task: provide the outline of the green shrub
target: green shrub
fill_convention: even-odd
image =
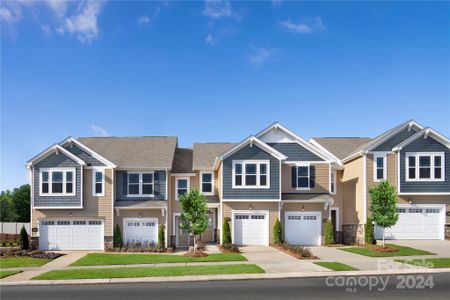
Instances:
[[[162,223],[160,226],[159,224],[158,235],[158,248],[160,249],[164,249],[165,247],[165,227]]]
[[[365,243],[368,244],[376,244],[376,241],[374,235],[374,229],[373,220],[370,218],[368,218],[364,228],[365,232]]]
[[[29,248],[29,240],[27,232],[25,228],[23,226],[20,232],[20,248],[23,250],[28,250]]]
[[[122,237],[121,230],[118,224],[116,224],[116,226],[114,230],[114,234],[113,247],[120,248],[123,246],[123,242]]]
[[[333,226],[331,220],[327,220],[325,224],[325,239],[324,241],[325,245],[330,245],[335,243],[334,238],[334,231]]]
[[[230,218],[226,217],[224,219],[222,231],[222,245],[231,244],[232,242],[230,226]]]
[[[277,218],[273,228],[273,235],[275,244],[281,244],[282,242],[282,231],[281,224],[278,218]]]
[[[240,251],[238,247],[230,243],[231,244],[224,244],[223,243],[222,248],[225,252],[240,253]]]

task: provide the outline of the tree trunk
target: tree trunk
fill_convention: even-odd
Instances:
[[[385,233],[384,232],[385,228],[383,226],[383,231],[382,236],[383,238],[382,243],[382,247],[385,248]]]
[[[195,233],[193,236],[194,251],[194,256],[196,253],[196,242]]]

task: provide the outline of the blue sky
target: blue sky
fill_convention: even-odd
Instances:
[[[388,3],[330,2],[185,2],[8,2],[2,1],[0,13],[1,25],[1,164],[0,189],[16,187],[28,181],[24,163],[40,151],[68,136],[177,135],[181,146],[191,146],[193,142],[222,141],[238,141],[277,120],[308,140],[312,136],[374,136],[411,118],[450,137],[450,32],[449,3],[399,2]]]

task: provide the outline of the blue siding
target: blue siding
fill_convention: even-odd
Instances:
[[[323,159],[313,153],[297,143],[269,143],[267,144],[274,148],[283,154],[288,157],[287,160],[292,161],[324,161]]]
[[[371,151],[392,151],[392,149],[403,141],[411,136],[417,132],[414,128],[410,130],[406,129],[396,135],[392,137]]]
[[[116,171],[116,200],[132,200],[136,201],[157,200],[166,200],[166,175],[167,177],[166,171],[154,171],[154,197],[135,197],[127,195],[127,171]]]
[[[223,161],[222,184],[223,182],[223,199],[280,199],[280,191],[279,187],[280,183],[280,161],[255,145],[252,147],[246,146]],[[257,160],[270,160],[270,189],[232,189],[232,160],[244,160],[246,159]]]
[[[405,193],[409,192],[413,193],[442,192],[450,192],[450,150],[446,147],[430,137],[426,139],[421,137],[415,141],[403,148],[400,154],[400,192]],[[435,182],[429,182],[405,181],[406,174],[405,165],[405,152],[445,152],[445,181]]]
[[[38,163],[34,167],[33,173],[34,187],[34,205],[36,208],[41,207],[60,207],[81,206],[81,166],[77,163],[68,157],[64,154],[60,152],[58,155],[54,153],[49,156]],[[75,187],[76,195],[74,196],[39,196],[40,187],[39,176],[39,172],[41,168],[54,168],[58,167],[76,167],[75,181],[76,183]]]
[[[105,164],[104,164],[81,149],[75,145],[71,145],[73,146],[68,145],[64,148],[81,159],[89,166],[105,166]]]

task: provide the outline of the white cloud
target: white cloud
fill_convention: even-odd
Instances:
[[[277,8],[275,7],[280,7],[282,2],[282,0],[272,0],[272,7]]]
[[[87,2],[81,2],[77,9],[77,13],[65,19],[64,28],[70,33],[76,35],[80,42],[90,44],[93,40],[97,38],[99,33],[99,29],[97,20],[102,8],[104,3],[99,1],[91,1]]]
[[[137,23],[140,24],[146,24],[150,22],[150,18],[148,16],[144,15],[145,16],[142,16],[137,19]]]
[[[12,25],[22,19],[22,11],[21,7],[14,2],[5,2],[5,5],[2,4],[2,6],[0,9],[0,21],[5,24]]]
[[[101,136],[108,137],[106,136],[110,136],[110,134],[103,128],[99,126],[92,124],[91,125],[91,129],[97,134]]]
[[[218,18],[227,17],[231,17],[232,16],[232,12],[231,5],[229,1],[219,0],[206,0],[203,12],[204,15],[208,17],[217,19]]]
[[[149,23],[153,20],[157,18],[160,13],[161,10],[159,6],[156,6],[155,10],[154,11],[151,16],[144,15],[140,17],[137,19],[137,23],[140,25],[148,24]]]
[[[216,41],[217,42],[215,38],[211,35],[213,34],[208,34],[205,40],[206,43],[210,45],[216,45]]]
[[[288,30],[292,31],[296,33],[305,34],[310,34],[310,33],[326,31],[327,29],[322,20],[320,17],[316,17],[312,18],[305,19],[301,22],[297,23],[292,22],[289,20],[280,22],[280,26]]]
[[[41,24],[41,30],[46,37],[49,38],[52,36],[52,31],[51,27],[47,24]]]
[[[271,47],[257,47],[253,45],[250,45],[250,51],[247,55],[248,62],[253,65],[258,66],[262,65],[263,64],[272,58],[275,52],[275,49]]]
[[[55,0],[47,0],[46,3],[51,10],[56,14],[56,16],[60,18],[65,16],[63,15],[65,15],[68,8],[69,1]]]

